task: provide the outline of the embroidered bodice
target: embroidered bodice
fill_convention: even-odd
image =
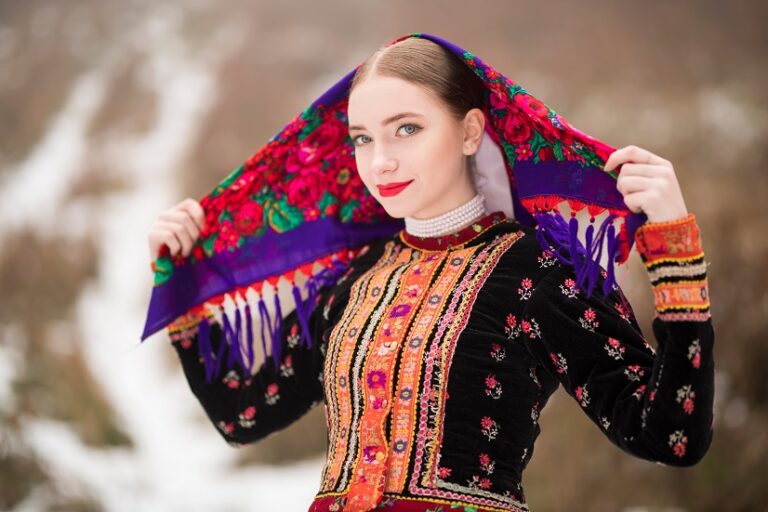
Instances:
[[[694,218],[644,227],[638,231],[638,245],[656,294],[655,349],[647,342],[622,291],[616,286],[606,297],[598,290],[590,297],[576,287],[572,270],[538,245],[534,231],[494,211],[457,232],[438,237],[416,237],[404,231],[367,245],[352,261],[338,281],[321,289],[308,324],[317,343],[310,348],[299,343],[301,325],[294,311],[283,322],[284,349],[277,369],[267,360],[253,376],[231,371],[219,380],[206,384],[194,334],[173,341],[191,388],[223,438],[233,446],[254,442],[291,423],[318,404],[325,408],[328,440],[320,487],[309,510],[433,510],[439,504],[463,504],[481,511],[528,511],[521,481],[540,430],[538,419],[551,394],[561,385],[607,438],[629,454],[660,463],[681,466],[694,464],[706,453],[712,439],[712,409],[714,385],[713,340],[703,256]],[[211,342],[221,343],[221,328],[211,325]]]

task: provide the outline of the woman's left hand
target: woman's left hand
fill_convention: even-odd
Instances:
[[[617,188],[622,195],[628,208],[635,213],[644,212],[648,218],[648,222],[662,222],[676,220],[686,217],[688,214],[678,182],[671,162],[644,149],[633,145],[629,145],[611,153],[604,166],[604,171],[609,172],[615,168],[621,166],[617,181]]]

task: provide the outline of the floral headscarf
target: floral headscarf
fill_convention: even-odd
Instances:
[[[277,287],[282,278],[290,283],[305,345],[312,347],[308,324],[319,288],[335,280],[361,248],[375,238],[393,235],[404,227],[403,220],[390,217],[366,188],[357,174],[353,143],[347,132],[348,89],[359,64],[308,106],[199,201],[206,214],[206,224],[188,257],[172,256],[164,244],[154,265],[154,283],[142,340],[166,326],[172,339],[197,333],[209,380],[237,364],[250,371],[254,363],[251,307],[257,308],[261,326],[261,342],[266,357],[268,336],[275,366],[281,353],[281,322],[283,318]],[[474,54],[433,34],[412,33],[390,41],[386,47],[409,37],[426,38],[443,46],[470,67],[485,87],[486,136],[476,160],[490,178],[477,185],[484,188],[490,211],[502,210],[525,225],[535,226],[539,243],[575,269],[579,285],[591,292],[597,279],[603,245],[608,249],[607,277],[602,292],[615,283],[614,265],[626,261],[637,229],[647,218],[629,211],[616,187],[617,171],[607,173],[601,169],[614,148],[574,128],[563,117]],[[220,322],[225,336],[219,354],[213,354],[208,333],[211,321]],[[586,209],[590,216],[585,245],[579,241],[576,212]],[[270,312],[263,297],[268,287],[274,296],[274,312]],[[572,211],[567,222],[559,210],[566,203]],[[608,212],[596,229],[595,216]],[[297,273],[307,278],[298,285]]]

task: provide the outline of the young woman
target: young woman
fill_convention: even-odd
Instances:
[[[559,162],[574,164],[587,144],[597,142],[556,118],[568,130],[547,132],[514,104],[488,92],[487,84],[501,76],[474,56],[457,57],[447,42],[435,36],[412,34],[383,47],[358,67],[348,87],[345,133],[353,143],[356,173],[370,196],[392,217],[405,222],[395,233],[369,239],[339,273],[317,289],[311,314],[299,308],[281,320],[277,361],[268,360],[253,374],[235,367],[211,380],[202,349],[223,355],[230,323],[206,322],[206,342],[200,342],[198,329],[174,329],[172,339],[191,387],[222,436],[233,446],[254,442],[291,423],[316,404],[324,403],[328,432],[326,460],[312,511],[429,510],[528,511],[521,481],[539,432],[539,415],[553,392],[561,385],[609,440],[631,455],[667,465],[690,466],[701,460],[711,443],[713,410],[713,332],[710,318],[704,257],[694,214],[688,213],[670,161],[632,145],[612,152],[597,173],[580,175],[586,190],[579,198],[567,196],[570,205],[598,211],[599,202],[588,195],[609,180],[628,209],[648,218],[633,234],[655,290],[657,315],[653,323],[658,349],[649,346],[623,293],[611,278],[620,236],[608,237],[610,271],[600,267],[590,282],[588,261],[601,231],[590,230],[586,249],[570,237],[569,228],[536,215],[536,227],[522,222],[526,162],[534,163],[556,183],[561,171],[576,175],[584,169],[545,167]],[[210,219],[201,203],[188,199],[160,216],[149,237],[153,258],[165,243],[175,257],[189,257]],[[517,190],[509,179],[510,147],[514,150]],[[544,199],[555,195],[554,185],[546,185]],[[622,166],[617,180],[607,175]]]

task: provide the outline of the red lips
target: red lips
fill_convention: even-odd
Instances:
[[[381,195],[385,197],[392,196],[396,195],[406,188],[413,180],[403,182],[389,183],[385,185],[377,185],[378,188]]]

